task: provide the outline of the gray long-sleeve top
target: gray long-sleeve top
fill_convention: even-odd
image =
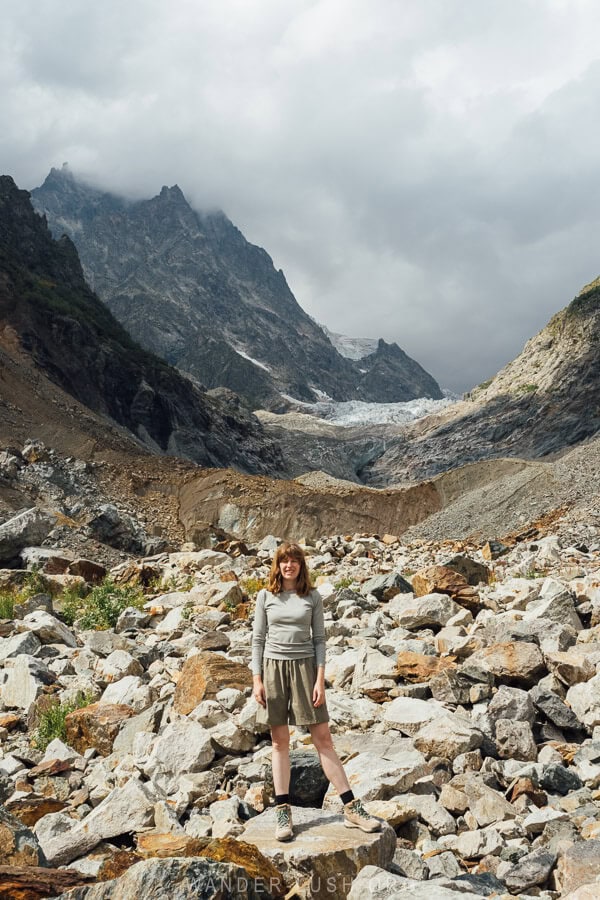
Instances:
[[[262,658],[283,659],[297,659],[315,656],[316,666],[325,666],[325,630],[322,598],[316,590],[312,590],[307,596],[303,597],[291,591],[284,591],[279,594],[274,594],[262,588],[257,595],[253,627],[251,674],[262,674]]]

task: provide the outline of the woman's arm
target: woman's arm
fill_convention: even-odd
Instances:
[[[253,675],[253,695],[256,701],[262,706],[266,706],[265,692],[262,677],[262,663],[267,630],[267,620],[266,611],[264,605],[264,590],[260,590],[257,595],[253,625],[251,670]]]
[[[313,607],[311,626],[313,643],[315,650],[315,659],[317,670],[317,674],[312,697],[314,707],[320,707],[325,701],[325,667],[326,645],[323,604],[321,596],[317,591],[312,591]]]

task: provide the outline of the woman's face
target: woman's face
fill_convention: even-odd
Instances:
[[[297,580],[301,567],[299,561],[291,557],[281,560],[279,564],[280,572],[284,580],[289,581]]]

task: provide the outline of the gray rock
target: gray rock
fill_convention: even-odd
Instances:
[[[563,625],[568,625],[574,628],[577,633],[583,628],[580,618],[577,614],[571,593],[560,581],[552,578],[547,578],[542,585],[538,598],[528,604],[524,616],[526,622],[538,619],[553,621]]]
[[[40,609],[25,615],[23,622],[23,627],[34,633],[43,644],[55,643],[62,644],[73,648],[78,646],[76,638],[71,630],[54,616]]]
[[[506,885],[512,893],[524,892],[533,887],[545,884],[556,862],[557,855],[546,849],[539,849],[525,856],[505,874],[503,879]]]
[[[372,594],[380,602],[391,600],[393,597],[401,593],[403,594],[412,593],[413,590],[411,584],[397,572],[392,572],[387,574],[374,576],[362,584],[360,590],[363,597]]]
[[[497,719],[495,726],[495,741],[499,756],[503,759],[512,759],[526,761],[537,761],[537,748],[531,727],[528,722],[509,719]]]
[[[463,871],[455,855],[449,851],[438,853],[427,858],[427,863],[430,879],[435,879],[438,877],[453,879],[460,875]],[[437,894],[437,885],[430,885],[430,892]]]
[[[582,724],[577,717],[571,708],[567,706],[557,694],[538,684],[530,690],[530,696],[537,708],[541,710],[550,721],[559,728],[578,731],[582,729]]]
[[[149,614],[133,607],[128,607],[120,614],[115,627],[115,632],[120,633],[129,630],[141,630],[147,626],[151,618]]]
[[[57,677],[39,660],[27,655],[19,655],[14,660],[2,689],[2,698],[5,705],[10,708],[18,708],[26,711],[42,692],[45,685],[53,684]]]
[[[600,725],[600,674],[598,674],[586,682],[576,684],[569,688],[566,698],[567,702],[577,717],[590,731],[595,727]]]
[[[525,722],[531,725],[535,720],[535,711],[531,696],[524,690],[517,688],[501,685],[489,704],[487,710],[487,715],[494,724],[500,719],[510,719],[514,721]]]
[[[446,713],[433,719],[419,729],[414,738],[414,744],[417,749],[428,756],[436,756],[448,759],[454,759],[457,755],[477,749],[481,746],[483,738],[481,731],[472,725],[469,720],[461,716]]]
[[[220,862],[204,857],[196,857],[191,859],[181,858],[151,859],[142,861],[131,867],[119,878],[87,887],[76,888],[61,896],[58,900],[123,900],[137,898],[143,900],[162,897],[183,900],[258,900],[263,897],[267,900],[282,892],[285,886],[283,882],[272,886],[275,893],[271,893],[268,878],[253,878],[241,867],[232,863]]]
[[[41,646],[41,644],[37,637],[31,632],[13,634],[11,637],[0,639],[0,662],[8,659],[15,658],[20,655],[26,655],[31,656],[35,655]]]
[[[443,627],[456,615],[461,612],[462,608],[445,594],[432,594],[423,596],[419,598],[414,598],[399,594],[390,601],[387,611],[397,624],[411,630],[423,628],[429,626]]]
[[[23,619],[28,614],[37,610],[41,610],[53,615],[53,608],[52,599],[50,595],[46,593],[40,593],[26,599],[20,603],[15,603],[14,610],[15,619]]]
[[[56,521],[55,516],[36,507],[33,507],[9,519],[0,526],[0,565],[9,565],[18,561],[20,552],[27,546],[41,544],[46,538],[54,526]]]
[[[397,848],[394,854],[394,857],[389,869],[395,874],[401,875],[412,880],[423,881],[427,880],[429,874],[429,870],[427,865],[421,857],[414,851],[402,848]]]
[[[546,791],[553,794],[565,795],[572,791],[579,790],[583,785],[581,779],[573,769],[568,769],[563,765],[556,763],[544,766],[540,779],[540,786]]]
[[[329,786],[329,782],[322,769],[318,755],[314,750],[292,750],[290,754],[290,766],[291,770],[290,785],[290,802],[294,805],[320,808]],[[269,786],[273,788],[272,769],[269,765],[265,773],[265,780]]]
[[[184,774],[202,771],[209,766],[215,756],[210,733],[197,722],[182,717],[169,724],[161,735],[156,739],[150,755],[143,768],[144,773],[163,790],[168,794],[177,791],[179,777]]]
[[[360,870],[352,884],[346,900],[404,900],[456,900],[461,888],[454,889],[446,887],[436,882],[435,886],[427,882],[413,881],[387,871],[380,867],[373,865],[366,865]],[[470,900],[483,900],[483,894],[468,893]]]

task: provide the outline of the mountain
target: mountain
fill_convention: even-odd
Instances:
[[[44,218],[34,212],[28,192],[18,189],[11,177],[0,176],[0,328],[2,356],[0,360],[12,380],[0,376],[0,401],[7,410],[35,403],[28,393],[48,390],[48,380],[95,413],[105,417],[107,431],[119,425],[153,451],[183,456],[207,466],[234,466],[242,471],[279,473],[282,463],[280,451],[271,438],[266,438],[259,421],[230,396],[219,399],[208,396],[167,363],[137,345],[86,283],[75,247],[67,236],[54,241]],[[42,413],[60,430],[60,401],[55,409],[51,402]],[[2,396],[11,385],[19,385],[24,394]],[[36,388],[33,368],[41,385]]]
[[[464,401],[435,416],[428,417],[407,428],[402,437],[388,443],[388,447],[360,473],[366,483],[378,485],[418,480],[473,461],[504,456],[532,458],[548,457],[591,437],[600,430],[600,277],[583,288],[567,307],[557,313],[539,333],[528,341],[522,352],[493,378],[473,389]]]
[[[401,401],[423,396],[439,398],[443,395],[434,379],[396,345],[379,341],[372,352],[360,360],[348,359],[337,351],[322,329],[300,308],[281,271],[276,270],[269,255],[261,248],[250,244],[222,212],[201,213],[193,210],[178,187],[163,187],[158,197],[133,203],[80,182],[66,169],[52,169],[42,186],[31,193],[35,207],[45,215],[56,238],[65,232],[76,244],[88,282],[136,340],[207,388],[227,387],[246,399],[253,408],[286,409],[285,396],[312,403],[325,394],[336,400]]]

